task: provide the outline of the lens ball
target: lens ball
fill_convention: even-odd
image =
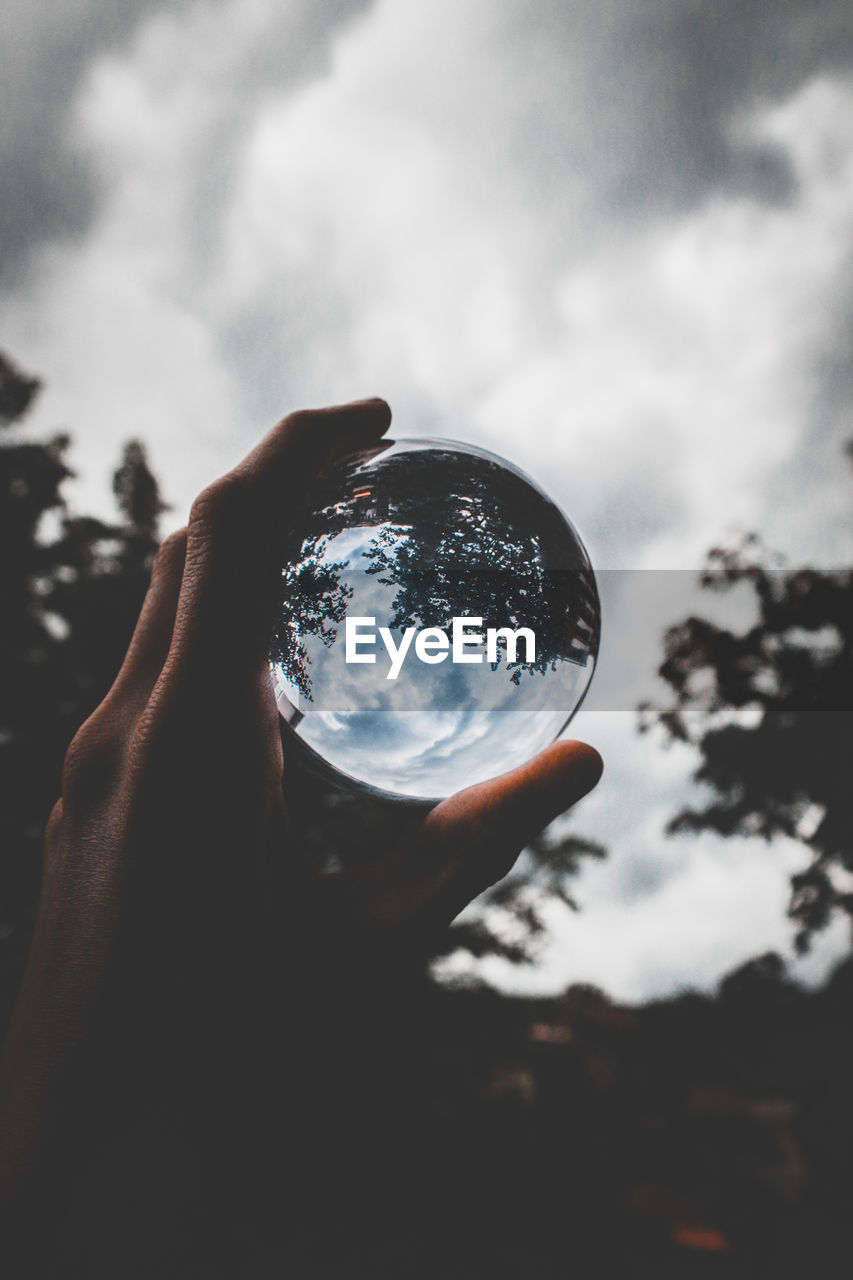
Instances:
[[[577,532],[557,506],[523,473],[497,456],[466,444],[440,439],[400,439],[354,454],[329,470],[296,521],[283,558],[281,606],[272,637],[270,660],[284,739],[341,782],[396,798],[430,801],[512,769],[555,740],[577,710],[592,678],[600,637],[600,607],[593,569]]]

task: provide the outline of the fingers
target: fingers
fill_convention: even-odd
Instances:
[[[351,451],[377,439],[387,430],[391,420],[391,409],[383,399],[375,398],[339,406],[293,413],[269,431],[264,438],[230,474],[245,482],[257,499],[263,494],[281,500],[281,485],[297,494],[304,481],[316,475],[320,468]]]
[[[102,740],[108,750],[114,750],[114,744],[124,742],[124,735],[146,703],[160,675],[170,649],[185,560],[187,530],[183,529],[164,540],[158,551],[152,571],[151,579],[131,641],[119,672],[106,697],[74,738],[79,750],[80,740],[91,738]]]
[[[557,742],[519,769],[451,796],[430,813],[424,825],[421,857],[441,856],[441,864],[426,913],[436,925],[448,924],[470,901],[509,871],[521,851],[552,821],[593,789],[599,780],[603,769],[601,757],[591,746],[578,742]]]
[[[114,686],[119,689],[137,689],[146,697],[159,676],[170,648],[184,568],[188,530],[184,528],[171,535],[161,544],[156,557],[148,590],[126,655]]]
[[[203,679],[216,678],[218,685],[231,674],[254,672],[267,650],[282,562],[282,545],[290,516],[324,466],[379,439],[390,423],[390,410],[383,400],[368,400],[334,408],[294,413],[277,425],[237,467],[202,493],[193,506],[189,527],[185,570],[178,608],[172,658],[185,674],[194,672]]]
[[[597,783],[603,770],[601,758],[595,749],[581,742],[567,741],[554,743],[530,761],[510,772],[457,793],[436,807],[425,822],[426,829],[443,839],[450,837],[454,842],[515,845],[519,840],[526,844],[546,825],[590,791]]]
[[[62,772],[62,794],[66,811],[84,812],[91,809],[115,779],[134,727],[160,675],[169,650],[181,584],[187,531],[182,530],[164,541],[157,553],[151,579],[131,641],[120,670],[107,695],[77,731],[67,751]]]

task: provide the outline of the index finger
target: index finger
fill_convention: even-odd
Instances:
[[[373,399],[325,409],[295,412],[282,420],[235,468],[201,493],[193,505],[188,528],[186,559],[169,660],[171,668],[180,667],[184,679],[192,671],[205,680],[213,674],[220,690],[229,673],[257,671],[259,661],[266,655],[280,578],[283,540],[295,506],[305,498],[310,486],[325,466],[378,440],[390,424],[391,412],[384,400]]]
[[[240,481],[258,500],[266,493],[279,486],[292,487],[307,478],[313,478],[323,466],[333,462],[348,452],[368,444],[381,437],[390,425],[391,411],[386,401],[378,397],[338,406],[294,412],[273,427],[253,450],[223,479]]]

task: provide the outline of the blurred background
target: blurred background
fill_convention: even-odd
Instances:
[[[398,434],[441,434],[486,446],[526,469],[572,516],[605,580],[622,584],[605,625],[600,696],[570,726],[606,757],[601,787],[526,853],[509,880],[464,915],[431,968],[437,1099],[469,1118],[502,1165],[542,1176],[504,1186],[517,1225],[488,1275],[565,1275],[564,1205],[587,1223],[584,1247],[650,1259],[662,1275],[783,1276],[791,1266],[840,1275],[853,1170],[850,920],[853,909],[850,633],[853,469],[853,11],[844,0],[475,0],[308,4],[306,0],[7,1],[0,16],[0,351],[2,558],[0,980],[4,1018],[15,995],[37,893],[41,833],[68,738],[108,686],[122,656],[160,536],[183,523],[195,492],[233,463],[288,409],[380,394],[391,402]]]

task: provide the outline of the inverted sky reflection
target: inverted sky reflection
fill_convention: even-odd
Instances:
[[[282,575],[282,608],[273,639],[271,659],[279,708],[286,726],[335,770],[365,785],[412,798],[436,798],[514,767],[556,738],[580,703],[592,677],[599,641],[599,602],[591,566],[577,533],[556,506],[522,474],[489,453],[449,441],[402,441],[350,458],[327,477],[295,534]],[[346,617],[375,617],[375,627],[387,626],[398,646],[407,628],[438,627],[450,633],[454,616],[482,618],[482,628],[529,627],[537,636],[534,654],[521,641],[514,656],[501,640],[496,663],[487,661],[484,642],[468,651],[483,656],[478,663],[422,663],[412,644],[396,678],[389,679],[390,657],[377,633],[374,664],[346,662]]]

